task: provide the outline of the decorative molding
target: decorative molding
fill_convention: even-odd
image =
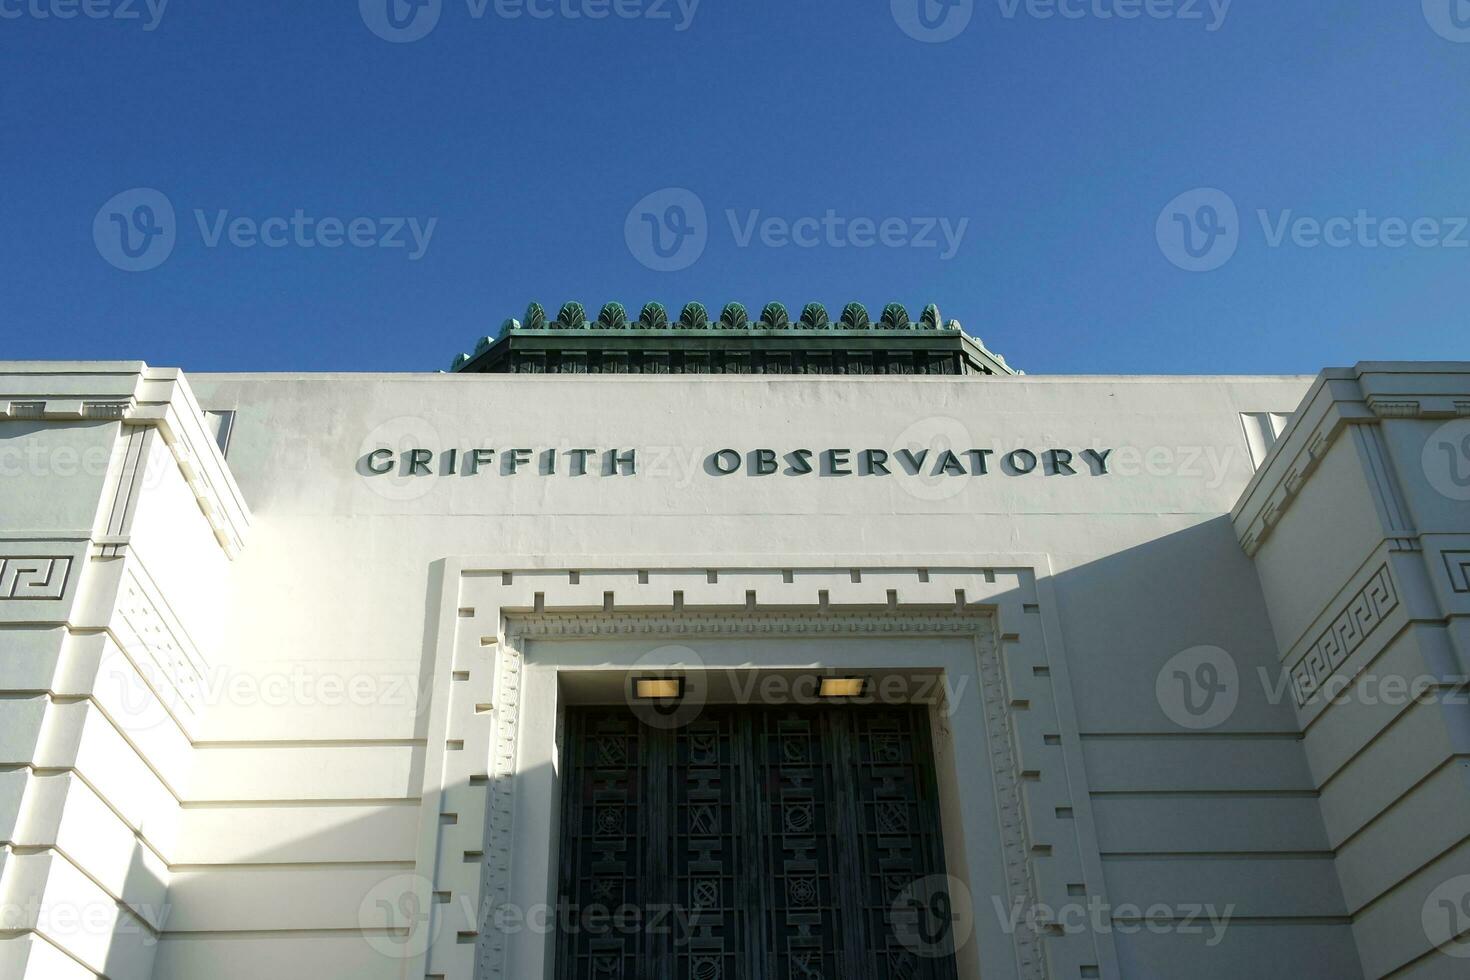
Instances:
[[[96,419],[118,420],[126,418],[136,407],[135,399],[97,401],[70,399],[47,399],[49,400],[0,401],[0,419],[29,420],[59,420]]]
[[[1366,398],[1366,404],[1373,413],[1380,418],[1391,419],[1413,418],[1418,419],[1440,419],[1465,416],[1470,413],[1470,401],[1450,395],[1384,396],[1370,393]]]
[[[186,709],[190,720],[197,718],[203,706],[207,685],[204,662],[181,626],[165,611],[163,599],[151,582],[145,583],[146,571],[130,567],[120,583],[116,609],[120,622],[114,622],[112,631],[115,639],[129,653],[134,665],[155,690],[160,699],[177,715]],[[166,680],[173,690],[173,695],[158,690],[160,680]]]
[[[58,600],[64,597],[73,561],[72,557],[50,556],[35,557],[25,556],[0,556],[0,599],[29,600]]]
[[[1298,661],[1291,670],[1292,686],[1298,707],[1305,707],[1312,697],[1363,644],[1388,614],[1398,606],[1400,597],[1385,563],[1353,597],[1328,628]]]
[[[1470,593],[1470,551],[1447,551],[1442,553],[1443,560],[1449,577],[1451,587],[1455,593]]]
[[[988,763],[994,785],[1009,907],[1037,908],[1041,902],[1023,790],[1013,703],[1008,687],[994,612],[961,607],[945,608],[922,604],[909,610],[881,611],[757,611],[602,611],[598,613],[503,613],[495,668],[494,729],[491,744],[481,886],[482,916],[511,901],[514,846],[514,791],[520,732],[520,701],[526,642],[536,639],[589,639],[625,636],[752,638],[785,638],[789,636],[965,636],[974,640],[989,755]],[[507,980],[506,940],[482,917],[474,977],[479,980]],[[1014,936],[1020,978],[1027,980],[1047,980],[1048,970],[1041,934],[1023,925]]]

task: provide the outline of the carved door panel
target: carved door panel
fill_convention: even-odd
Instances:
[[[927,717],[923,708],[707,708],[689,725],[667,729],[645,725],[620,706],[569,711],[564,746],[557,952],[557,980],[953,980],[956,971],[948,944],[948,907],[932,880],[944,875],[941,832]]]

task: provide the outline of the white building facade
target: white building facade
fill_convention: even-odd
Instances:
[[[136,363],[0,363],[0,903],[0,977],[150,980],[819,976],[1004,978],[1465,977],[1470,962],[1470,363],[1369,363],[1308,377],[1036,377],[1015,375],[976,344],[959,374],[586,373],[529,369],[442,375],[191,375]],[[646,902],[609,900],[612,918],[585,915],[587,887],[662,888],[676,925],[659,932]],[[786,779],[800,719],[820,719],[818,782]],[[883,705],[918,720],[897,777],[890,733],[868,722]],[[908,883],[864,860],[897,861],[899,829],[925,854]],[[620,733],[586,763],[574,745],[587,728]],[[636,681],[673,681],[673,698],[642,702]],[[878,897],[858,910],[843,897],[872,883]],[[626,869],[600,835],[616,827]],[[827,700],[822,681],[860,684]],[[674,790],[654,762],[666,744]]]

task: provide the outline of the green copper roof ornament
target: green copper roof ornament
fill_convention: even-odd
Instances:
[[[868,330],[871,326],[866,308],[862,304],[856,303],[850,303],[843,309],[840,319],[841,328],[849,330]]]
[[[880,328],[892,330],[909,330],[911,326],[906,308],[902,304],[890,303],[884,307],[880,317]]]
[[[547,319],[545,311],[541,304],[532,301],[528,306],[525,316],[523,329],[532,330],[547,330]]]
[[[766,304],[762,311],[759,320],[759,328],[773,330],[785,330],[790,328],[790,323],[788,313],[784,305],[776,302]]]
[[[510,333],[522,329],[521,322],[514,318],[508,318],[502,322],[500,329],[499,336],[505,336]]]
[[[719,328],[727,330],[747,330],[749,326],[749,317],[746,309],[742,304],[733,302],[726,305],[723,309],[719,319]]]
[[[462,369],[471,359],[470,355],[465,353],[457,354],[451,363],[450,372],[456,372]]]
[[[477,356],[489,348],[494,342],[496,338],[489,336],[482,336],[477,342],[474,349],[474,354]]]
[[[619,302],[610,302],[604,305],[598,316],[596,325],[598,329],[617,330],[625,330],[630,329],[626,309]]]
[[[705,330],[710,329],[709,315],[707,309],[701,304],[697,302],[691,302],[685,306],[681,312],[678,325],[680,329],[686,329]]]
[[[555,327],[559,329],[570,330],[586,329],[587,325],[586,311],[582,304],[575,302],[568,302],[562,306],[557,316]]]
[[[669,328],[669,320],[667,311],[661,303],[655,302],[650,302],[643,307],[639,315],[637,325],[639,329],[658,330],[665,330]]]
[[[939,309],[935,303],[924,306],[919,323],[919,328],[927,330],[939,330],[943,328],[943,321]]]
[[[831,328],[826,308],[820,303],[809,303],[804,307],[800,317],[800,324],[802,329],[826,330]]]

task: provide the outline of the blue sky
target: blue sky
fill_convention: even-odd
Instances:
[[[846,303],[939,303],[943,312],[1029,373],[1306,373],[1363,359],[1470,358],[1470,185],[1470,0],[1354,4],[1306,0],[1058,0],[987,0],[776,3],[672,0],[390,0],[315,2],[210,3],[115,0],[84,0],[0,0],[0,124],[5,234],[0,236],[0,358],[135,358],[191,370],[438,370],[531,301],[679,305]]]

